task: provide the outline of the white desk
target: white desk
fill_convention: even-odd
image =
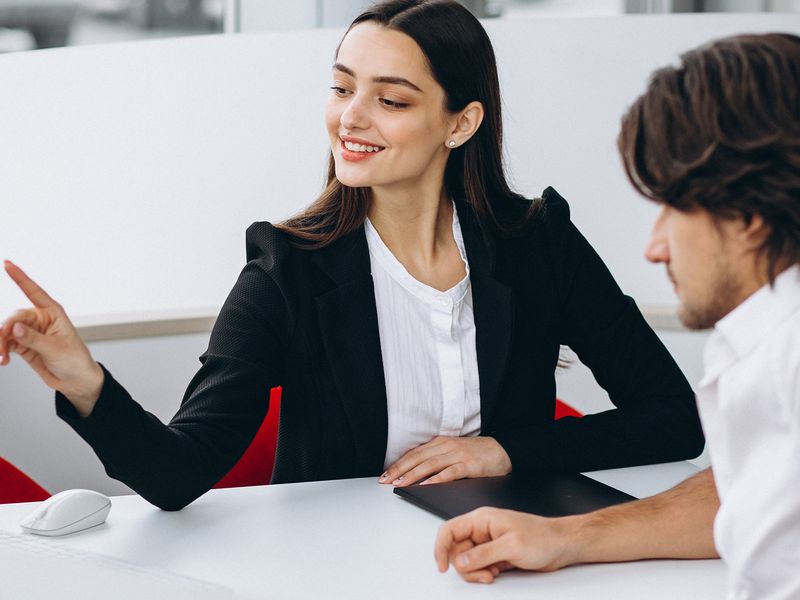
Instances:
[[[714,600],[725,596],[725,569],[721,561],[644,561],[639,563],[578,566],[547,574],[517,572],[504,574],[491,586],[464,583],[452,570],[443,575],[437,573],[432,553],[435,534],[442,521],[394,495],[390,486],[378,485],[374,479],[356,479],[211,491],[180,512],[163,512],[136,496],[116,496],[106,525],[56,540],[60,544],[228,586],[241,599],[272,598],[345,598],[349,599],[426,598],[467,600],[474,598],[643,599]],[[691,475],[696,469],[687,463],[672,464],[605,471],[592,474],[595,478],[638,496],[653,494]],[[19,531],[18,522],[31,508],[30,504],[0,505],[0,530]]]

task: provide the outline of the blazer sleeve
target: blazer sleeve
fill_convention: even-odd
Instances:
[[[568,417],[539,425],[493,434],[509,454],[515,473],[543,470],[581,471],[674,461],[695,457],[702,451],[704,440],[692,389],[672,357],[642,316],[633,299],[623,294],[599,256],[570,220],[567,203],[550,188],[545,193],[543,224],[547,247],[546,255],[551,265],[560,307],[560,343],[569,346],[592,372],[598,383],[607,391],[615,409],[578,418]]]
[[[189,384],[179,409],[167,425],[143,409],[104,367],[105,381],[98,401],[89,417],[81,418],[66,398],[56,393],[56,412],[94,449],[109,476],[122,481],[150,502],[165,510],[179,510],[208,490],[233,466],[252,440],[267,412],[270,389],[281,382],[290,319],[282,291],[264,268],[263,261],[253,260],[245,267],[224,304],[213,328],[207,351],[200,357],[201,367]]]

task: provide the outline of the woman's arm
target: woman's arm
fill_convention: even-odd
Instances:
[[[553,274],[559,305],[560,343],[568,345],[591,370],[599,384],[607,391],[616,409],[577,418],[567,418],[530,427],[491,433],[510,455],[514,473],[544,469],[582,471],[688,459],[702,452],[704,440],[692,390],[679,368],[657,336],[647,324],[632,299],[623,294],[599,256],[570,221],[568,205],[554,192],[544,195],[547,201],[541,235],[547,239],[542,252]]]
[[[92,446],[111,477],[118,478],[161,509],[178,510],[209,489],[229,470],[247,447],[267,413],[269,389],[279,383],[283,368],[281,347],[285,347],[286,337],[277,323],[287,323],[285,302],[270,277],[252,262],[243,271],[217,319],[207,351],[201,358],[202,366],[189,385],[180,409],[167,426],[142,408],[110,374],[96,363],[61,307],[12,264],[5,267],[35,306],[14,314],[0,330],[0,363],[7,364],[10,351],[21,355],[50,387],[56,390],[56,412]],[[21,324],[25,334],[16,335]]]
[[[220,312],[211,334],[207,351],[201,357],[202,365],[188,386],[180,407],[167,426],[143,409],[109,373],[94,411],[86,418],[80,418],[63,396],[57,394],[57,413],[90,444],[104,465],[109,476],[121,480],[150,502],[166,510],[178,510],[208,490],[232,467],[248,446],[266,415],[270,388],[281,384],[280,375],[284,370],[281,348],[285,348],[285,334],[271,323],[281,322],[286,310],[277,299],[281,297],[271,279],[251,263],[243,271]]]

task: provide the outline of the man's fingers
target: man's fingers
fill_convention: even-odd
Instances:
[[[493,566],[496,567],[498,571],[498,573],[514,569],[515,567],[510,562],[506,561],[502,561]]]
[[[50,308],[57,307],[58,303],[54,300],[21,269],[10,261],[6,260],[4,264],[5,269],[8,274],[31,302],[35,306],[39,308]]]
[[[480,544],[469,550],[455,557],[453,563],[456,569],[461,573],[468,573],[487,569],[491,566],[507,560],[504,540],[500,538],[499,539]]]
[[[441,552],[441,556],[436,556],[437,564],[440,572],[444,572],[448,569],[451,559],[457,555],[462,553],[474,547],[475,543],[471,540],[467,539],[468,540],[454,541],[445,549]]]
[[[435,543],[434,553],[440,572],[446,571],[449,562],[451,550],[462,541],[471,539],[474,527],[477,522],[472,513],[449,520],[439,528]]]
[[[462,542],[469,541],[472,545],[492,539],[489,528],[492,513],[498,509],[483,507],[450,520],[440,527],[435,543],[435,556],[448,556]]]
[[[481,583],[490,584],[494,582],[495,575],[491,569],[485,569],[466,573],[459,573],[465,581],[473,583]]]

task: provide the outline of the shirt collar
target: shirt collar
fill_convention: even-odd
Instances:
[[[438,305],[443,295],[449,296],[454,305],[458,304],[466,295],[470,287],[470,267],[467,257],[460,222],[455,205],[453,203],[452,232],[465,267],[466,275],[462,280],[448,290],[443,292],[435,289],[415,279],[405,268],[386,245],[367,216],[364,226],[370,256],[379,261],[384,270],[388,273],[393,280],[410,293],[427,304]]]
[[[703,385],[714,379],[730,364],[745,357],[763,341],[769,338],[780,324],[800,307],[800,266],[794,265],[780,274],[776,279],[773,286],[766,284],[716,323],[706,346],[704,358],[706,375],[701,383]]]

